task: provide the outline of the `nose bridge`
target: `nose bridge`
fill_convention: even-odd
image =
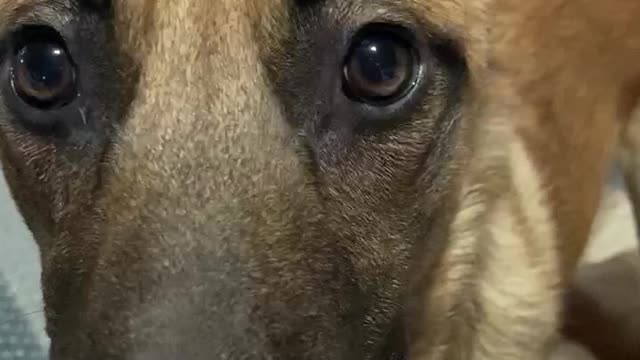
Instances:
[[[244,0],[184,0],[165,2],[152,10],[153,16],[145,21],[142,39],[132,41],[141,73],[135,98],[123,129],[119,155],[119,165],[125,167],[115,175],[137,176],[136,183],[164,189],[163,196],[168,197],[179,188],[179,198],[196,197],[200,199],[225,193],[238,195],[280,183],[285,172],[290,180],[290,172],[296,167],[294,154],[291,150],[291,130],[282,118],[278,102],[271,91],[260,59],[261,45],[256,37],[257,13],[262,9],[266,12],[270,11],[268,5],[276,6],[275,1],[256,2]]]
[[[267,13],[270,1],[232,0],[201,0],[157,1],[162,4],[150,11],[149,1],[121,1],[119,8],[131,10],[131,14],[117,15],[132,28],[120,34],[141,70],[135,96],[114,147],[113,168],[106,180],[99,204],[103,216],[105,240],[100,249],[91,294],[126,294],[113,297],[129,311],[116,314],[108,326],[123,322],[117,316],[133,314],[127,330],[143,338],[134,340],[139,344],[160,340],[164,328],[169,339],[197,338],[196,330],[213,323],[225,330],[194,349],[225,349],[239,341],[258,341],[242,335],[250,325],[244,313],[254,300],[248,294],[248,274],[263,238],[273,242],[292,236],[297,225],[293,220],[305,199],[303,173],[296,154],[292,131],[282,117],[278,101],[271,92],[260,57],[260,49],[252,25],[257,4],[263,3]],[[110,304],[97,299],[95,313],[109,313]],[[241,343],[237,349],[258,347]]]

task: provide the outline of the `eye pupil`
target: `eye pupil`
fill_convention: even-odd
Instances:
[[[405,94],[414,81],[417,60],[413,51],[400,37],[390,33],[383,32],[366,35],[353,45],[345,64],[344,72],[345,84],[347,92],[358,100],[370,102],[377,102],[396,99]]]
[[[32,89],[38,91],[44,91],[57,88],[63,82],[67,75],[68,68],[67,63],[62,50],[50,44],[38,43],[26,47],[21,50],[18,55],[20,66],[19,71],[26,72],[21,75],[27,75],[26,79],[30,84]]]
[[[33,42],[27,44],[18,51],[14,57],[13,70],[13,84],[15,92],[29,105],[41,108],[47,108],[64,105],[70,101],[75,93],[75,72],[67,53],[61,46],[53,42]]]
[[[365,79],[372,83],[381,83],[392,80],[397,77],[397,72],[402,70],[398,68],[398,55],[393,45],[386,41],[378,41],[370,39],[364,41],[362,45],[358,48],[356,53],[357,59],[354,59],[354,66],[358,67],[361,74]]]

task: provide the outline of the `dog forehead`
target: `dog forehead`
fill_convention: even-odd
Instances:
[[[139,50],[155,46],[159,43],[178,45],[183,48],[190,47],[194,48],[207,47],[219,47],[221,51],[228,47],[247,46],[248,42],[256,42],[251,40],[254,28],[274,27],[285,22],[282,16],[286,16],[287,0],[187,0],[171,1],[145,0],[132,1],[126,0],[113,0],[115,29],[120,45],[142,55]]]
[[[333,12],[345,12],[357,17],[357,13],[366,14],[364,21],[368,17],[374,19],[386,10],[403,9],[407,10],[417,18],[433,24],[464,42],[476,41],[486,34],[486,17],[489,4],[494,0],[404,0],[400,1],[386,0],[200,0],[182,0],[169,2],[154,0],[113,0],[119,30],[132,45],[138,47],[145,37],[151,37],[158,28],[189,29],[196,31],[219,31],[243,25],[259,28],[266,28],[265,33],[277,36],[288,29],[283,25],[292,18],[287,16],[298,9],[309,8],[309,5],[318,4],[323,8]],[[176,35],[189,37],[189,32],[172,32]],[[373,12],[381,13],[372,16]]]

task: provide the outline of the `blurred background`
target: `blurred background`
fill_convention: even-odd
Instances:
[[[37,248],[16,209],[10,196],[0,169],[0,360],[44,360],[48,343],[44,330],[44,318],[42,312],[42,300],[39,285],[39,276],[40,268]],[[613,171],[603,199],[602,208],[593,231],[593,239],[587,251],[585,262],[601,261],[630,248],[636,246],[636,236],[629,203],[626,197],[623,184],[617,172]]]
[[[0,171],[0,360],[40,360],[45,359],[45,350],[48,346],[48,340],[44,331],[44,317],[42,313],[42,300],[39,281],[40,266],[37,247],[17,211],[8,191],[4,177]]]

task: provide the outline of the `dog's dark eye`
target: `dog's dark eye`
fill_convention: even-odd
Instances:
[[[375,104],[384,105],[399,99],[406,95],[416,83],[419,67],[419,61],[417,53],[407,41],[393,31],[377,30],[365,30],[357,39],[350,49],[344,65],[344,84],[346,93],[355,100]]]
[[[43,110],[66,105],[74,99],[77,94],[75,67],[63,44],[51,37],[44,37],[40,39],[36,37],[30,37],[18,46],[14,51],[11,61],[11,78],[13,90],[26,104]]]

